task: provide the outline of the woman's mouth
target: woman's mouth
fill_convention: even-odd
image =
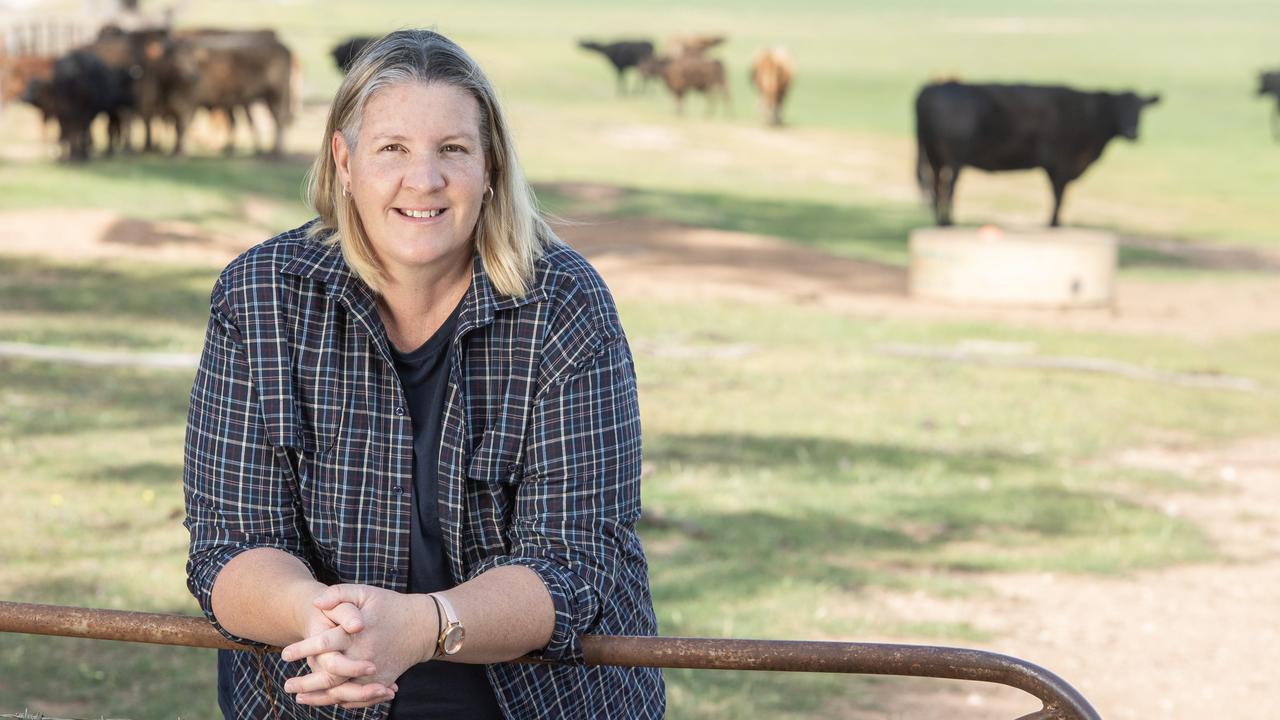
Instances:
[[[447,211],[447,208],[427,209],[418,210],[402,208],[397,208],[397,211],[403,216],[416,219],[427,219],[437,217]]]

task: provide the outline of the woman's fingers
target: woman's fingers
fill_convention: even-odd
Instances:
[[[348,680],[348,678],[332,675],[326,672],[315,672],[302,676],[290,678],[284,684],[284,692],[291,693],[317,692],[331,689],[340,685]]]
[[[349,658],[346,654],[334,652],[315,656],[314,670],[343,678],[359,678],[373,675],[376,671],[376,667],[372,661]]]
[[[350,705],[354,707],[366,707],[370,705],[389,701],[394,697],[394,693],[387,687],[377,683],[361,684],[348,682],[322,691],[301,693],[295,697],[299,704],[315,706],[336,705]]]
[[[326,617],[349,634],[357,633],[364,628],[364,620],[363,615],[358,607],[350,602],[338,602],[331,608],[320,608]]]
[[[355,584],[340,584],[330,586],[313,600],[314,605],[321,610],[329,610],[343,603],[351,603],[358,607],[366,600],[366,586]]]
[[[284,648],[281,653],[282,660],[293,661],[330,652],[342,652],[350,646],[351,639],[349,634],[339,626],[292,644]]]

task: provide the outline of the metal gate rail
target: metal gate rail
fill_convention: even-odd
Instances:
[[[935,646],[869,643],[656,637],[583,636],[582,643],[586,664],[640,667],[846,673],[946,678],[996,683],[1020,689],[1038,698],[1044,707],[1017,720],[1100,720],[1099,716],[1082,695],[1054,673],[1017,657],[977,650]],[[222,636],[204,619],[198,617],[0,601],[0,632],[24,633],[222,649],[245,649]],[[526,657],[519,662],[540,662]]]

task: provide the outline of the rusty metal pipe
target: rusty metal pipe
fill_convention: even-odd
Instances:
[[[1099,716],[1081,694],[1054,673],[1024,660],[987,651],[934,646],[867,643],[658,637],[588,636],[581,638],[586,664],[640,667],[847,673],[947,678],[995,683],[1020,689],[1040,699],[1045,707],[1022,720],[1100,720]],[[197,617],[0,601],[0,632],[37,634],[222,649],[245,649],[222,636],[206,620]]]

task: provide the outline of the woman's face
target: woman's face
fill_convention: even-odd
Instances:
[[[393,282],[410,277],[416,271],[436,268],[451,269],[457,264],[471,261],[473,235],[488,182],[485,155],[480,142],[479,109],[477,101],[466,90],[444,83],[423,84],[411,82],[386,87],[369,98],[354,149],[348,146],[339,131],[331,139],[340,180],[348,187],[371,246]]]

